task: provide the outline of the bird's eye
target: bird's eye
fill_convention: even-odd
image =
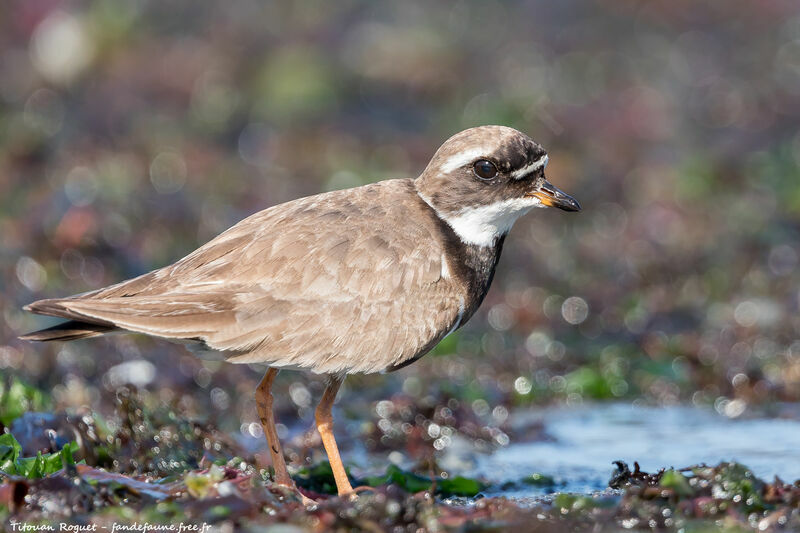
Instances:
[[[476,176],[481,179],[489,179],[493,178],[497,175],[498,171],[496,165],[490,161],[486,160],[480,160],[475,162],[473,166],[473,170]]]

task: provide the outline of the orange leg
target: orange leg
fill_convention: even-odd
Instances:
[[[276,430],[272,407],[273,403],[273,397],[271,393],[271,389],[273,382],[279,371],[279,369],[269,368],[257,388],[255,398],[260,419],[269,448],[275,473],[275,480],[279,485],[283,485],[295,489],[295,484],[288,472]]]
[[[315,412],[316,424],[329,459],[337,487],[339,497],[355,494],[346,474],[333,433],[333,421],[331,411],[336,395],[345,377],[335,375],[330,377],[329,383]]]

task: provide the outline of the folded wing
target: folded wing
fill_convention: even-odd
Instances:
[[[233,362],[262,362],[279,366],[306,367],[316,371],[377,371],[402,362],[435,345],[457,320],[459,301],[443,271],[443,250],[439,247],[435,222],[419,215],[419,200],[409,180],[392,180],[353,190],[332,192],[276,206],[247,218],[175,264],[112,286],[75,297],[37,301],[26,308],[33,312],[66,318],[73,322],[27,336],[35,340],[70,340],[121,329],[172,339],[196,341],[224,353]]]

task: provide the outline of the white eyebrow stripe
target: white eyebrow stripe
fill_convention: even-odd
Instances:
[[[487,151],[482,147],[474,148],[461,152],[450,157],[441,165],[441,171],[446,174],[451,172],[485,155]]]
[[[520,179],[529,174],[547,166],[549,159],[548,155],[546,154],[536,161],[527,166],[517,170],[511,173],[511,178],[516,180]]]

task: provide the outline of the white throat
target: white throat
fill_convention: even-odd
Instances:
[[[508,233],[517,219],[535,207],[544,207],[536,197],[509,199],[486,205],[474,207],[466,207],[454,214],[444,214],[431,205],[427,198],[420,195],[424,201],[434,209],[439,217],[447,223],[464,243],[486,247],[492,245],[502,236]]]

